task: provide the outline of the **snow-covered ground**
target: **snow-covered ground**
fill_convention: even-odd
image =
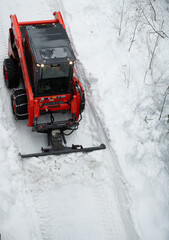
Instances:
[[[168,144],[168,127],[167,122],[168,108],[168,57],[169,29],[167,24],[169,20],[168,13],[169,3],[164,0],[149,1],[143,0],[138,1],[122,0],[93,1],[85,0],[35,1],[10,0],[0,2],[0,62],[1,66],[0,79],[0,167],[0,231],[3,239],[32,239],[36,240],[45,239],[87,239],[96,240],[116,239],[169,240],[169,207]],[[51,19],[54,10],[61,11],[77,57],[77,71],[86,91],[87,104],[79,130],[68,138],[68,143],[82,143],[87,146],[94,145],[104,142],[108,150],[84,154],[72,154],[67,156],[35,158],[23,160],[18,157],[18,152],[39,150],[45,139],[31,133],[26,125],[26,121],[16,123],[11,113],[9,92],[4,86],[2,70],[3,59],[7,57],[7,47],[8,29],[10,25],[9,15],[15,12],[19,20]]]

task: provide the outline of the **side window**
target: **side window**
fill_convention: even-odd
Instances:
[[[15,51],[17,50],[14,40],[14,36],[13,31],[14,30],[10,29],[10,37],[12,49]]]
[[[26,61],[28,69],[29,75],[32,85],[34,84],[34,68],[33,61],[31,53],[30,48],[27,37],[25,40],[25,51]]]

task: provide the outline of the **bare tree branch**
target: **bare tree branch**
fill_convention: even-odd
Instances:
[[[154,81],[154,84],[157,85],[162,78],[164,74],[166,71],[167,68],[168,70],[168,63],[167,66],[166,65],[160,73],[160,76],[158,77],[156,81]]]
[[[153,49],[151,58],[149,66],[149,70],[150,69],[152,68],[152,64],[155,53],[157,46],[158,46],[159,38],[160,35],[158,34],[156,39],[155,44]],[[161,26],[161,30],[163,28],[164,20],[163,21]]]
[[[127,70],[127,65],[123,65],[123,68],[122,68],[124,76],[124,80],[127,84],[127,88],[129,88],[130,78],[130,65],[128,69]]]
[[[124,14],[124,10],[125,0],[123,0],[122,10],[120,20],[119,31],[119,35],[120,37],[122,26],[123,18]]]
[[[154,7],[151,1],[152,0],[150,0],[148,1],[154,13],[154,21],[156,21],[156,12]]]
[[[136,22],[136,23],[133,33],[132,39],[130,43],[130,45],[128,51],[130,52],[132,45],[135,40],[135,36],[136,32],[140,19],[142,15],[143,10],[142,10]]]
[[[157,120],[160,120],[163,112],[166,101],[167,97],[169,93],[169,88],[168,86],[164,94],[164,98],[162,106],[160,113],[159,119]]]
[[[163,31],[157,31],[151,23],[145,14],[144,9],[143,10],[143,14],[147,22],[151,27],[155,33],[157,33],[160,37],[164,38],[164,35],[168,37]],[[163,20],[163,22],[164,22],[164,21]],[[163,35],[162,36],[162,34],[163,34]]]

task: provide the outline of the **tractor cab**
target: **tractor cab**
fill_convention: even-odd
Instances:
[[[66,32],[61,24],[49,24],[51,25],[32,26],[26,26],[25,31],[25,52],[29,75],[31,80],[32,89],[35,97],[55,95],[62,94],[70,94],[72,90],[72,85],[74,64],[76,59],[75,57]]]

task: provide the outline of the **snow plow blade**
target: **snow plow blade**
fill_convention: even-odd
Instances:
[[[64,148],[59,150],[53,149],[46,149],[42,148],[41,150],[43,151],[40,153],[24,154],[19,153],[21,154],[18,154],[23,158],[37,157],[41,156],[56,155],[66,154],[73,153],[82,152],[86,153],[94,151],[106,149],[106,146],[103,144],[99,145],[101,146],[94,147],[90,147],[84,148],[80,145],[72,145],[72,147],[64,147]]]

